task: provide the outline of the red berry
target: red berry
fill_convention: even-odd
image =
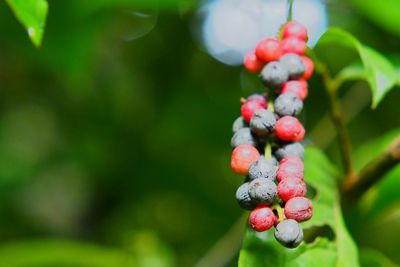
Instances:
[[[249,166],[256,160],[257,160],[260,155],[257,149],[254,147],[250,145],[239,145],[233,150],[231,160],[231,167],[235,173],[242,175],[247,175],[248,173]]]
[[[244,58],[244,62],[243,62],[246,69],[251,73],[259,73],[263,67],[264,65],[264,63],[256,56],[254,52],[249,52],[251,53],[246,54]]]
[[[282,158],[280,162],[278,163],[281,164],[294,163],[296,164],[304,170],[304,164],[301,158],[296,156],[288,156],[283,158]]]
[[[267,106],[267,100],[266,95],[258,94],[253,94],[247,97],[245,102],[250,101],[255,101],[261,103],[264,107],[265,109]]]
[[[314,65],[313,61],[309,58],[305,56],[301,56],[301,60],[302,59],[305,66],[305,72],[302,77],[303,79],[307,80],[312,76],[314,69]]]
[[[302,40],[294,37],[289,37],[284,39],[283,40],[281,44],[281,45],[283,53],[295,53],[301,55],[304,53],[307,47],[305,41]]]
[[[308,86],[307,81],[303,80],[291,80],[293,81],[289,81],[283,84],[281,92],[283,94],[288,93],[292,93],[296,95],[302,100],[303,100],[307,97],[308,93]]]
[[[283,29],[283,30],[282,34],[283,38],[293,37],[306,41],[308,38],[307,31],[306,27],[299,23],[294,21],[289,21],[291,22],[286,23]]]
[[[282,54],[282,50],[280,44],[278,40],[273,38],[268,38],[263,40],[256,46],[256,48],[255,53],[259,59],[265,62],[275,61],[279,59]]]
[[[250,214],[249,219],[250,226],[255,230],[259,232],[265,231],[269,229],[274,225],[276,218],[275,214],[273,212],[269,207],[265,206],[259,206],[253,210]]]
[[[280,139],[284,141],[290,141],[297,142],[301,141],[304,137],[305,133],[305,129],[297,118],[290,116],[284,116],[277,120],[277,121],[275,125],[275,130],[276,136]]]
[[[304,165],[300,158],[294,157],[289,157],[281,160],[278,167],[277,171],[277,175],[276,177],[278,181],[280,181],[290,177],[294,177],[296,178],[303,179],[304,177]]]
[[[278,185],[278,194],[282,200],[286,202],[291,199],[295,197],[303,197],[305,196],[307,191],[307,187],[303,180],[295,177],[287,177],[287,178],[280,181]]]
[[[257,109],[265,109],[266,107],[266,103],[267,102],[263,103],[259,101],[247,101],[241,105],[241,112],[242,116],[247,123],[249,123],[254,113]]]
[[[309,220],[312,216],[312,202],[308,199],[304,197],[295,197],[289,200],[288,200],[284,208],[284,213],[287,219],[293,219],[299,222]]]

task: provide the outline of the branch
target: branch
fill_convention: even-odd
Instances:
[[[293,8],[293,4],[294,0],[288,0],[289,8],[288,7],[287,21],[291,21],[292,19]]]
[[[330,111],[333,123],[336,129],[338,136],[339,140],[343,166],[347,177],[346,180],[353,181],[355,178],[355,174],[351,157],[351,146],[350,141],[341,110],[340,102],[336,95],[337,91],[341,84],[341,80],[335,80],[331,78],[329,71],[326,66],[318,62],[319,64],[317,67],[322,76],[326,91],[329,99],[330,105]]]
[[[350,180],[346,180],[343,184],[343,188],[346,194],[353,198],[358,198],[365,192],[375,184],[382,178],[394,167],[400,162],[400,137],[397,137],[386,149],[383,153],[371,161],[361,170],[359,175],[356,179]]]
[[[194,267],[221,267],[225,266],[233,259],[236,254],[240,249],[245,228],[244,226],[247,219],[248,214],[244,213],[233,225],[224,236],[221,237],[215,244],[197,263]]]

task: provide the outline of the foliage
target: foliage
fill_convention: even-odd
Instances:
[[[42,40],[48,8],[48,4],[46,0],[7,0],[7,2],[21,23],[23,24],[27,31],[28,35],[31,40],[36,46],[40,46]]]
[[[243,93],[258,90],[255,86],[240,87],[247,77],[238,69],[229,68],[214,61],[199,49],[187,27],[192,25],[196,2],[179,0],[153,1],[142,0],[98,1],[51,1],[49,9],[45,0],[6,0],[11,9],[0,8],[1,49],[0,74],[0,226],[0,266],[129,266],[125,259],[133,266],[169,267],[174,266],[193,266],[226,232],[240,215],[232,196],[239,181],[228,168],[230,125],[237,113],[238,100]],[[272,231],[258,235],[247,228],[239,261],[239,266],[397,266],[400,262],[397,246],[400,232],[398,187],[399,167],[394,168],[354,206],[339,201],[337,178],[343,178],[340,170],[336,143],[322,149],[308,148],[306,155],[306,179],[316,189],[315,218],[305,223],[307,243],[294,250],[282,249],[271,236]],[[365,106],[353,116],[348,129],[355,148],[353,154],[357,171],[381,152],[399,133],[400,117],[396,116],[400,99],[399,72],[398,3],[394,1],[377,2],[352,0],[348,4],[341,1],[331,7],[332,26],[321,38],[313,53],[319,63],[326,66],[340,89],[339,96],[353,90],[359,98],[371,97],[373,111]],[[311,132],[327,111],[328,104],[320,77],[310,80],[310,94],[303,119]],[[32,42],[41,49],[35,49],[28,43],[12,13],[30,34]],[[343,16],[337,9],[342,8],[354,16]],[[133,41],[125,41],[133,32],[138,38]],[[229,259],[231,266],[237,266],[236,259]],[[228,253],[217,256],[227,257]]]
[[[335,183],[338,173],[334,166],[327,160],[323,153],[315,148],[308,148],[306,152],[305,165],[305,177],[309,183],[316,191],[313,209],[314,215],[312,219],[303,224],[307,240],[307,233],[310,235],[312,240],[308,240],[309,243],[303,243],[295,249],[287,249],[283,247],[277,242],[273,236],[273,231],[268,231],[261,233],[256,233],[252,230],[248,230],[244,240],[239,260],[239,267],[286,266],[352,266],[352,267],[359,266],[357,249],[344,224],[340,204],[339,194]],[[334,231],[332,237],[330,231]],[[325,230],[318,232],[319,229]]]
[[[340,53],[340,47],[345,47],[356,51],[362,63],[346,66],[336,77],[342,82],[343,81],[357,79],[362,79],[367,81],[372,91],[372,107],[376,107],[386,94],[393,88],[398,78],[395,70],[390,61],[378,52],[360,42],[352,35],[338,28],[331,28],[321,37],[315,49],[317,55],[323,54],[323,52],[327,45],[334,46],[337,52]]]

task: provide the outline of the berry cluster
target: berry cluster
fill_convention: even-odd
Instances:
[[[292,248],[298,246],[303,239],[303,231],[298,222],[306,221],[312,217],[312,202],[306,198],[307,187],[304,181],[304,167],[303,163],[304,149],[301,143],[305,134],[305,129],[297,117],[303,109],[303,100],[307,97],[308,91],[307,80],[311,77],[313,70],[313,61],[302,54],[306,51],[307,29],[299,23],[291,21],[283,26],[281,40],[270,38],[261,41],[253,52],[246,55],[244,59],[244,66],[250,73],[259,73],[263,84],[269,89],[268,94],[254,94],[242,100],[241,116],[234,121],[233,128],[234,135],[231,140],[232,151],[231,167],[235,173],[246,176],[245,182],[237,189],[236,197],[240,206],[251,211],[249,219],[250,226],[257,231],[265,231],[275,225],[275,237],[282,245]]]

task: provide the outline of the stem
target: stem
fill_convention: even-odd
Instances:
[[[247,213],[244,213],[232,226],[225,235],[220,238],[215,244],[197,263],[194,267],[222,267],[227,265],[234,257],[236,253],[240,250],[242,239],[245,229],[244,224],[247,219]]]
[[[288,0],[289,7],[288,10],[287,21],[291,21],[292,20],[293,4],[294,0]]]
[[[382,154],[378,156],[367,164],[360,172],[359,176],[355,179],[351,180],[345,180],[343,184],[343,188],[346,194],[353,198],[358,198],[365,192],[375,184],[380,181],[380,179],[400,162],[400,137],[397,137],[385,150]]]
[[[338,135],[340,147],[340,151],[342,156],[342,161],[344,169],[347,179],[353,181],[355,178],[355,174],[351,157],[351,146],[350,141],[343,117],[339,100],[337,96],[337,91],[341,84],[341,80],[336,80],[332,79],[328,69],[325,65],[319,63],[317,68],[321,74],[329,100],[330,104],[330,110],[332,121],[336,129]]]

